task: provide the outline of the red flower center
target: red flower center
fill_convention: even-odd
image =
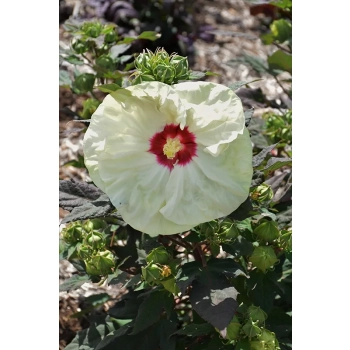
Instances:
[[[150,140],[150,149],[147,151],[155,154],[158,163],[169,168],[171,171],[175,165],[179,165],[184,166],[190,162],[196,155],[197,145],[195,141],[195,135],[189,131],[187,125],[182,131],[179,126],[181,125],[169,124],[164,127],[163,131],[157,133],[152,136]]]

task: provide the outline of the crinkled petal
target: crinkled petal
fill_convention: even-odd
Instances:
[[[174,88],[186,105],[187,111],[187,123],[190,131],[195,133],[197,142],[205,147],[205,151],[214,156],[218,155],[226,149],[226,144],[236,139],[238,135],[243,133],[245,121],[243,109],[241,101],[237,95],[230,89],[222,85],[208,82],[186,82],[174,85]]]
[[[198,150],[198,157],[194,158],[192,163],[185,167],[177,167],[172,171],[165,190],[166,204],[160,211],[167,219],[182,225],[190,225],[194,226],[229,214],[238,208],[240,204],[245,201],[249,193],[252,175],[252,148],[248,130],[245,128],[243,134],[238,136],[234,141],[229,144],[225,152],[221,154],[217,157],[213,157],[202,150]]]

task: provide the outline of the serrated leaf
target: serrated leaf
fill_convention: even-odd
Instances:
[[[252,161],[253,167],[257,167],[265,160],[266,156],[270,154],[271,151],[275,148],[278,143],[271,145],[262,149],[257,155],[253,156],[253,157]]]
[[[236,301],[238,293],[236,289],[232,287],[225,277],[221,278],[221,279],[210,275],[210,283],[204,284],[196,280],[192,284],[192,289],[190,295],[190,299],[193,309],[206,321],[215,327],[221,330],[228,326],[234,315],[238,307],[238,302]]]
[[[68,71],[63,70],[59,70],[59,85],[61,86],[65,86],[70,87],[72,85],[72,81],[68,72]]]
[[[159,320],[164,308],[168,315],[171,311],[173,307],[174,301],[172,294],[165,292],[161,291],[157,291],[150,294],[142,303],[139,308],[137,316],[135,320],[135,325],[131,334],[136,334],[142,331],[150,326]]]
[[[110,56],[113,60],[114,59],[116,58],[128,50],[131,46],[131,44],[119,44],[112,46],[110,50]]]
[[[284,166],[288,166],[292,164],[292,159],[290,158],[272,157],[267,161],[267,162],[266,166],[262,169],[265,173],[271,172],[280,168]]]
[[[256,79],[249,82],[245,81],[238,81],[228,86],[228,87],[234,91],[235,91],[242,87],[243,86],[248,85],[254,82],[264,80],[262,79]]]
[[[96,86],[94,87],[96,88],[103,92],[110,93],[122,88],[118,84],[112,83],[111,84],[107,84]]]
[[[61,223],[67,223],[73,221],[89,219],[94,218],[99,218],[114,215],[111,213],[115,208],[110,201],[107,195],[103,194],[96,200],[91,202],[87,202],[81,206],[74,208],[71,213],[64,217]]]
[[[270,70],[279,70],[286,71],[292,74],[292,55],[288,54],[281,50],[278,50],[270,56],[268,58],[268,62]]]
[[[185,335],[191,337],[195,337],[212,333],[215,329],[214,328],[211,324],[207,323],[199,324],[194,324],[192,323],[185,326],[181,329],[175,332],[174,334]]]
[[[85,182],[80,182],[72,180],[59,180],[59,206],[66,210],[70,211],[74,208],[82,205],[88,202],[93,201],[99,198],[103,193],[100,189],[93,185],[89,184]]]
[[[144,39],[154,41],[160,38],[161,36],[161,34],[157,32],[153,31],[144,31],[136,38],[140,39]]]
[[[245,121],[245,126],[248,127],[250,123],[252,117],[254,113],[254,107],[251,108],[251,109],[244,111]]]
[[[65,291],[69,292],[68,291],[77,289],[85,283],[90,281],[90,279],[88,275],[78,276],[80,275],[74,275],[67,280],[65,280],[61,285],[60,283],[59,290],[60,292]]]

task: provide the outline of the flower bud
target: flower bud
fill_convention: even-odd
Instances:
[[[96,219],[89,219],[85,221],[83,227],[85,231],[89,232],[95,230],[103,229],[107,227],[107,223],[103,220],[94,218]]]
[[[242,329],[246,335],[250,338],[254,337],[261,334],[261,331],[257,324],[257,322],[253,322],[250,318],[243,326]]]
[[[92,247],[85,244],[81,244],[78,248],[77,253],[80,259],[85,260],[86,260],[90,259],[93,254],[93,249]]]
[[[105,243],[106,244],[104,236],[100,232],[96,231],[91,231],[86,237],[84,241],[85,244],[91,246],[94,250],[98,250],[105,247]]]
[[[253,254],[249,257],[249,261],[253,263],[252,264],[265,273],[267,269],[274,265],[278,260],[274,251],[272,247],[268,246],[259,246],[254,248]]]
[[[199,225],[199,229],[201,234],[206,236],[207,237],[213,236],[215,234],[219,231],[219,225],[217,220],[211,220],[213,221],[206,222]]]
[[[141,267],[142,272],[142,276],[145,281],[152,286],[153,285],[158,284],[162,276],[161,277],[162,270],[159,266],[155,264],[150,264],[152,265],[148,265],[145,267]]]
[[[112,253],[108,250],[104,250],[106,251],[101,251],[99,252],[89,260],[85,260],[86,268],[87,273],[93,275],[106,275],[112,273],[114,269],[115,265],[114,257]]]
[[[246,314],[248,318],[251,318],[253,322],[258,322],[258,324],[262,324],[266,319],[267,318],[267,314],[259,307],[255,306],[250,306],[247,310]]]
[[[68,226],[62,230],[62,235],[65,242],[72,244],[83,241],[84,233],[85,233],[82,226],[80,221],[78,221],[72,223]]]
[[[149,53],[141,53],[135,60],[135,67],[139,70],[140,70],[142,74],[151,74],[152,71],[151,66],[151,57]]]
[[[180,55],[176,55],[174,56],[173,56],[170,62],[173,66],[175,70],[176,80],[187,80],[190,74],[188,66],[188,61],[186,57],[178,56]]]
[[[74,42],[73,41],[72,47],[75,52],[79,54],[82,54],[88,51],[89,47],[87,43],[85,41],[78,39]]]
[[[225,234],[227,239],[235,239],[239,236],[239,232],[238,230],[231,219],[227,218],[226,218],[220,223],[220,227],[219,234]]]
[[[227,327],[226,334],[226,339],[231,340],[229,341],[236,340],[238,337],[240,332],[241,326],[241,325],[237,316],[234,316],[233,318]]]
[[[157,81],[170,84],[174,81],[175,77],[175,70],[172,66],[163,64],[159,64],[154,70],[154,75]]]
[[[110,71],[114,71],[116,67],[115,68],[115,64],[113,60],[110,56],[106,55],[102,55],[96,59],[96,65],[106,70]]]
[[[83,119],[90,119],[92,115],[96,110],[101,103],[101,102],[92,98],[89,98],[83,102],[83,110],[80,114]]]
[[[118,37],[117,33],[113,30],[113,31],[106,33],[104,38],[104,42],[107,43],[112,43],[116,41]]]
[[[150,252],[146,258],[146,261],[149,263],[157,263],[163,265],[167,264],[171,258],[170,254],[167,251],[163,246],[161,246],[154,249]]]
[[[103,28],[101,23],[97,22],[85,22],[81,27],[81,29],[84,33],[85,35],[93,38],[97,38],[101,33]]]
[[[262,204],[263,204],[267,203],[271,201],[274,195],[272,188],[268,184],[264,183],[261,184],[252,190],[251,195],[250,195],[252,199]]]
[[[73,83],[73,88],[74,92],[78,94],[83,94],[92,91],[94,85],[95,79],[95,74],[85,73],[76,77]]]
[[[264,240],[264,241],[271,242],[279,237],[280,233],[277,227],[277,223],[273,221],[267,221],[269,220],[262,222],[259,226],[255,228],[253,232],[260,238]]]

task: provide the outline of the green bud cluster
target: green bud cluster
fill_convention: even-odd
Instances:
[[[137,70],[131,76],[133,85],[135,85],[147,81],[159,81],[170,85],[177,83],[182,80],[188,80],[190,75],[187,58],[174,53],[170,55],[163,49],[159,48],[154,53],[148,49],[139,55],[135,60],[135,66]]]
[[[266,113],[262,116],[266,121],[266,129],[265,134],[270,138],[271,142],[277,142],[282,141],[288,144],[292,144],[292,111],[288,111],[285,115],[277,115],[271,112]]]
[[[84,261],[86,268],[86,272],[91,275],[106,275],[112,273],[115,267],[115,259],[113,253],[106,249],[106,242],[105,235],[102,231],[108,226],[104,220],[100,219],[90,219],[83,222],[79,221],[68,224],[62,231],[63,240],[67,243],[76,245],[77,253],[78,258]]]

